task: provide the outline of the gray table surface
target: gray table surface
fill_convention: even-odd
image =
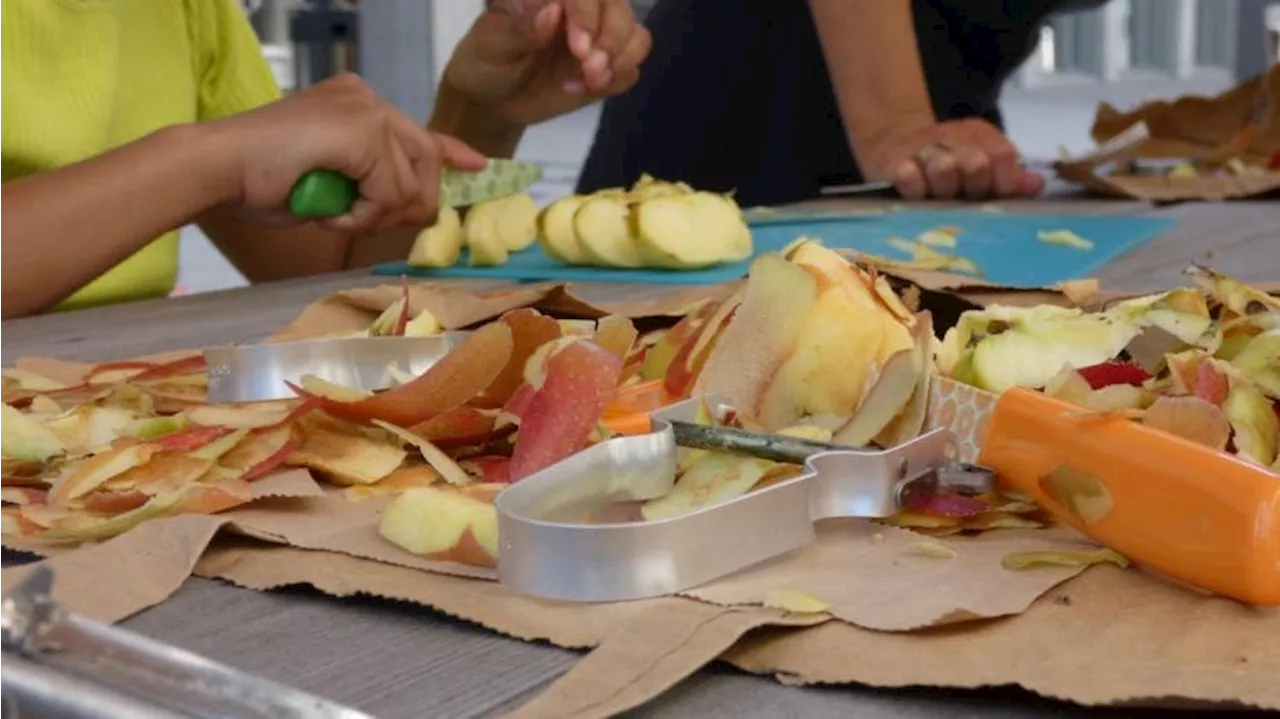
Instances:
[[[304,589],[258,593],[207,580],[191,579],[169,601],[123,622],[128,628],[227,663],[385,717],[430,717],[442,719],[499,715],[527,700],[574,664],[577,653],[506,638],[417,606],[372,600],[338,600]],[[310,302],[341,289],[387,282],[361,273],[350,273],[223,292],[4,322],[0,336],[4,364],[32,354],[89,360],[108,360],[167,350],[257,339],[288,323]],[[882,719],[931,716],[962,717],[1166,716],[1168,712],[1093,710],[1042,700],[1021,691],[890,691],[859,687],[796,689],[713,665],[634,714],[638,716],[835,717]],[[1184,205],[1155,210],[1136,203],[1072,199],[1023,203],[1010,210],[1098,213],[1149,213],[1179,218],[1178,227],[1109,266],[1099,275],[1110,289],[1151,290],[1174,285],[1189,262],[1205,262],[1246,279],[1280,280],[1280,207],[1271,201]],[[643,288],[579,284],[582,293],[645,293]]]

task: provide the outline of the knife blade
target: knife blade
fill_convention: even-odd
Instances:
[[[507,159],[490,159],[485,169],[478,172],[469,172],[447,169],[441,174],[440,204],[456,207],[468,205],[517,193],[536,183],[541,177],[541,168],[531,162]],[[295,184],[290,193],[288,204],[291,213],[301,218],[318,218],[338,216],[347,213],[359,195],[358,182],[333,170],[313,170],[303,175]]]

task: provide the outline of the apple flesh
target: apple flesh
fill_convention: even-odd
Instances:
[[[474,485],[466,488],[428,487],[410,489],[391,500],[384,509],[379,526],[379,533],[382,538],[412,554],[429,559],[483,567],[495,566],[499,548],[497,513],[492,501],[502,485]]]
[[[642,505],[641,513],[646,522],[676,517],[725,502],[746,494],[763,478],[770,464],[761,460],[723,453],[707,453],[689,466],[677,480],[671,491],[661,497],[647,501]]]
[[[450,206],[442,206],[439,210],[435,224],[421,231],[416,238],[412,247],[407,261],[410,266],[424,268],[450,268],[458,262],[464,242],[461,219],[457,211]]]
[[[65,452],[63,444],[53,431],[9,405],[4,403],[0,420],[0,453],[7,458],[30,462],[42,463]]]
[[[540,212],[537,219],[538,231],[538,239],[540,246],[547,255],[562,263],[572,265],[583,265],[590,262],[579,243],[574,226],[574,216],[588,197],[580,195],[571,195],[554,201]]]

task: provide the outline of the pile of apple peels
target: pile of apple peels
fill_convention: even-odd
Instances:
[[[125,362],[97,365],[77,383],[65,384],[22,369],[4,369],[4,396],[0,469],[3,487],[3,533],[6,538],[19,537],[71,543],[101,539],[120,533],[149,518],[170,514],[218,512],[253,500],[253,483],[280,467],[298,444],[292,423],[306,408],[305,402],[263,403],[233,407],[204,406],[206,381],[203,357],[193,356],[166,363]]]
[[[252,483],[283,467],[303,467],[345,491],[349,499],[360,500],[438,483],[476,493],[490,492],[562,459],[609,434],[599,423],[621,384],[639,370],[639,360],[628,357],[638,334],[629,320],[610,316],[595,322],[560,322],[531,309],[518,309],[481,328],[424,373],[373,394],[304,376],[295,388],[298,399],[213,406],[204,403],[205,377],[202,358],[192,357],[167,365],[120,363],[95,367],[80,384],[65,386],[26,370],[6,370],[3,432],[4,535],[29,540],[72,543],[107,538],[154,516],[224,511],[254,499]],[[398,317],[388,329],[375,322],[372,334],[405,334],[407,310],[398,302],[389,316]]]
[[[1233,278],[1195,266],[1188,271],[1196,286],[1121,301],[1097,313],[1051,306],[1020,308],[995,306],[965,313],[944,339],[937,358],[942,371],[956,380],[996,393],[1015,387],[1036,389],[1092,412],[1121,414],[1148,425],[1280,473],[1280,300]]]
[[[703,303],[672,327],[637,337],[631,332],[612,405],[599,404],[605,383],[565,391],[596,399],[591,405],[602,425],[615,426],[615,413],[651,411],[661,404],[691,397],[716,397],[735,409],[724,416],[713,416],[704,402],[697,421],[856,446],[892,446],[917,436],[924,425],[936,343],[929,314],[912,312],[884,278],[854,265],[816,241],[801,240],[782,253],[757,257],[743,287],[723,300]],[[492,566],[498,547],[497,516],[492,504],[501,483],[413,488],[389,502],[379,529],[384,538],[412,553],[430,559]],[[683,452],[672,492],[637,506],[606,507],[583,521],[643,521],[675,517],[763,489],[796,475],[802,468],[749,457],[701,450]],[[911,495],[906,510],[888,521],[938,535],[1010,527],[1040,527],[1047,521],[1037,506],[1023,497],[994,494],[975,497],[938,493]],[[546,459],[531,463],[530,470],[546,467],[586,445],[580,433],[553,446],[549,437],[562,431],[549,417],[574,415],[562,409],[543,415],[531,408],[520,413],[510,478],[514,482],[527,475],[520,462],[521,445],[546,449]],[[559,397],[561,383],[586,382],[586,377],[555,379],[556,362],[588,368],[585,345],[569,356],[561,347],[575,342],[571,336],[549,342],[529,356],[525,386]],[[510,412],[523,406],[522,389],[503,407]],[[633,387],[648,400],[634,404],[622,400]],[[595,342],[618,349],[626,345],[600,339],[606,328],[603,320]],[[597,428],[595,438],[605,439],[611,431]]]

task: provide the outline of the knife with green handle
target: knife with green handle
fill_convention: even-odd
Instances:
[[[505,159],[490,159],[486,168],[478,172],[469,172],[447,169],[442,173],[440,204],[456,207],[469,205],[517,193],[531,186],[541,178],[541,168],[529,162]],[[346,214],[359,196],[358,182],[333,170],[314,170],[303,175],[294,186],[289,196],[288,207],[295,216],[305,218],[324,218]]]

